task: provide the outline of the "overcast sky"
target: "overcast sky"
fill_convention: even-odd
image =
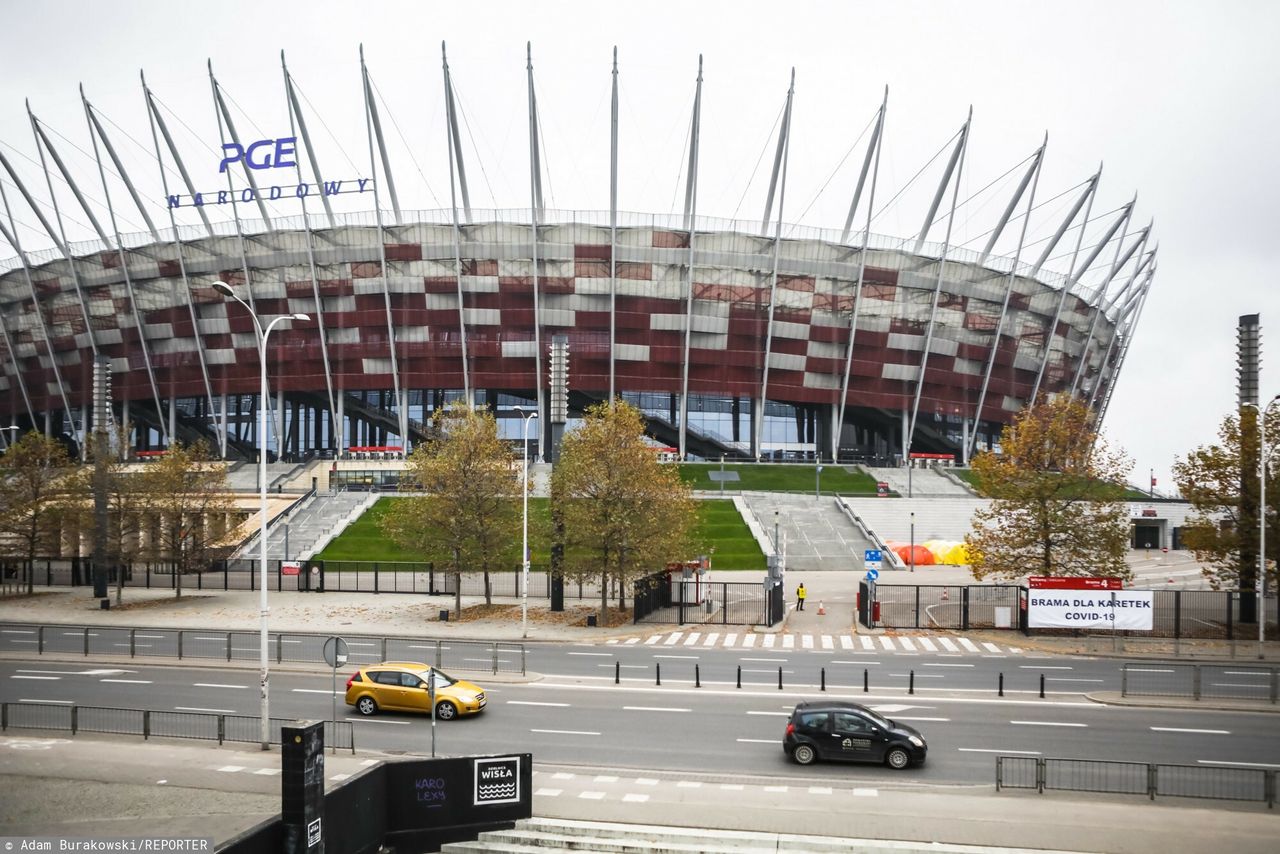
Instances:
[[[808,226],[842,227],[866,142],[864,133],[888,85],[889,106],[877,208],[906,186],[904,194],[875,219],[874,232],[908,238],[918,231],[941,172],[941,159],[914,177],[958,130],[972,104],[973,126],[952,241],[976,249],[1016,186],[1018,165],[1050,134],[1029,240],[1048,237],[1072,200],[1071,190],[1106,162],[1088,236],[1104,231],[1108,214],[1138,194],[1134,228],[1153,220],[1160,267],[1104,425],[1105,436],[1134,459],[1133,482],[1143,484],[1150,468],[1166,490],[1174,457],[1215,439],[1217,425],[1235,406],[1235,331],[1241,314],[1262,313],[1264,400],[1280,391],[1280,369],[1264,355],[1280,347],[1280,301],[1274,259],[1280,76],[1280,5],[1272,2],[863,2],[435,3],[65,2],[0,1],[0,146],[44,205],[48,198],[22,101],[27,97],[104,223],[108,222],[76,86],[82,83],[159,225],[167,225],[138,71],[160,98],[198,189],[218,190],[219,135],[210,94],[206,59],[228,95],[241,138],[288,136],[279,54],[284,50],[328,179],[370,175],[357,52],[362,42],[379,99],[402,207],[429,210],[449,205],[440,44],[444,40],[465,123],[463,145],[474,208],[529,207],[525,42],[531,42],[544,142],[546,204],[567,210],[607,210],[611,47],[618,47],[621,91],[620,209],[650,213],[678,212],[698,55],[705,61],[699,213],[757,220],[762,214],[775,128],[794,66],[796,89],[785,220]],[[27,251],[52,245],[3,178]],[[89,238],[87,220],[62,187],[57,189],[71,240]],[[143,230],[118,183],[108,182],[122,231]],[[370,210],[373,200],[350,196],[339,207]],[[1000,250],[1012,255],[1018,230],[1012,227]],[[298,214],[297,205],[280,202],[272,216]]]

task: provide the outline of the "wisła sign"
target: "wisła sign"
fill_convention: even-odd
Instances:
[[[1121,630],[1150,631],[1153,627],[1153,591],[1041,589],[1031,589],[1028,595],[1028,628],[1116,629]]]

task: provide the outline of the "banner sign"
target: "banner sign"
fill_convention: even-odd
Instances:
[[[1027,585],[1032,589],[1112,590],[1123,590],[1123,579],[1107,577],[1066,577],[1044,576],[1029,576]]]
[[[1153,592],[1128,590],[1033,590],[1028,594],[1028,628],[1043,628],[1108,629],[1150,631],[1153,627]]]

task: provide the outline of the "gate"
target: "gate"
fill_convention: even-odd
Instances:
[[[678,625],[774,625],[782,619],[785,605],[781,583],[773,581],[762,583],[740,582],[710,582],[694,579],[669,579],[665,573],[659,573],[636,581],[633,590],[635,623],[674,623]]]

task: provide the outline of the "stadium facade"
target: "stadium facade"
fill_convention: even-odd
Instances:
[[[41,215],[55,248],[27,252],[8,229],[1,235],[19,254],[0,267],[0,421],[81,442],[90,417],[94,358],[110,361],[116,418],[133,427],[129,443],[137,451],[205,437],[226,456],[250,458],[258,447],[259,343],[250,313],[214,287],[226,284],[261,317],[304,312],[311,320],[278,325],[267,346],[272,450],[289,458],[369,447],[407,449],[420,438],[431,411],[456,399],[494,406],[509,437],[520,435],[514,407],[540,408],[543,439],[549,438],[548,347],[554,335],[568,338],[570,416],[613,394],[634,401],[646,413],[652,436],[690,458],[893,459],[911,453],[967,455],[997,439],[1001,429],[1036,395],[1075,393],[1103,418],[1156,269],[1148,228],[1130,230],[1130,203],[1091,246],[1068,235],[1078,215],[1087,223],[1099,176],[1087,180],[1051,241],[1004,257],[991,251],[1002,231],[1032,208],[1044,147],[1035,152],[984,251],[953,246],[945,201],[954,208],[970,125],[963,126],[919,237],[905,240],[853,225],[874,200],[884,110],[881,106],[845,228],[826,231],[783,223],[790,99],[782,122],[765,216],[750,223],[706,218],[695,207],[699,93],[695,103],[683,216],[546,210],[541,198],[536,106],[531,107],[531,205],[523,211],[480,211],[470,207],[453,111],[448,109],[456,205],[439,211],[401,210],[382,140],[376,101],[366,98],[372,180],[347,186],[372,203],[366,212],[334,212],[320,169],[294,98],[299,133],[275,146],[276,162],[295,167],[297,180],[282,189],[259,174],[272,156],[239,141],[214,80],[215,101],[225,115],[226,193],[199,194],[193,184],[165,189],[168,212],[199,206],[200,223],[126,234],[93,219],[100,240],[72,244]],[[88,101],[89,132],[144,210]],[[148,92],[158,158],[183,163]],[[32,115],[47,171],[74,184]],[[263,201],[293,194],[303,215],[269,217]],[[1051,273],[1044,264],[1055,247],[1072,258],[1067,274]],[[32,194],[6,160],[9,179],[30,203]],[[206,212],[223,208],[235,216],[212,222]]]

